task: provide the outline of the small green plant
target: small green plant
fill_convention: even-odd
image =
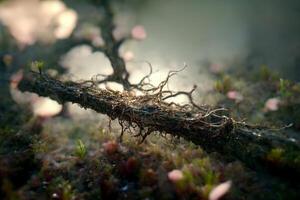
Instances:
[[[59,184],[59,189],[60,187],[62,191],[61,192],[61,199],[64,200],[71,200],[75,199],[75,195],[71,184],[70,185],[69,181],[63,181],[63,182]]]
[[[221,93],[226,93],[230,90],[232,89],[232,82],[231,78],[227,75],[225,75],[221,80],[217,80],[215,83],[215,90]]]
[[[81,141],[83,140],[78,139],[77,142],[75,154],[80,158],[83,159],[86,155],[87,151],[85,146],[83,142]]]
[[[38,69],[39,73],[41,74],[44,67],[44,62],[42,61],[33,61],[31,64],[31,68],[36,69]]]
[[[260,67],[259,76],[260,80],[267,81],[278,80],[278,74],[270,70],[270,69],[267,65],[263,65]]]
[[[279,91],[280,95],[287,98],[288,97],[292,96],[292,92],[290,90],[291,82],[289,80],[281,79],[280,78],[279,87]]]
[[[45,141],[40,141],[42,140],[35,139],[32,145],[33,152],[37,154],[40,153],[46,153],[48,149],[48,147]]]

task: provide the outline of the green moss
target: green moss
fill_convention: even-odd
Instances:
[[[295,169],[299,171],[300,167],[300,154],[299,150],[297,150],[290,148],[285,149],[281,148],[273,148],[267,155],[267,160],[277,165],[277,167],[288,169]]]
[[[215,83],[215,87],[214,85],[216,91],[222,93],[226,94],[228,91],[232,89],[233,85],[232,86],[232,81],[230,77],[231,76],[225,75],[224,75],[221,80],[217,80]]]
[[[42,61],[33,61],[31,64],[31,68],[34,70],[39,70],[37,71],[41,74],[43,69],[45,68],[45,63]]]
[[[292,93],[290,89],[291,85],[291,82],[289,80],[281,79],[280,78],[279,85],[279,91],[280,95],[284,98],[288,98],[292,96]]]
[[[75,194],[73,190],[72,185],[67,181],[65,181],[61,183],[57,186],[61,189],[62,193],[61,191],[61,199],[64,200],[71,200],[75,199]]]
[[[260,67],[259,76],[258,76],[260,80],[265,81],[271,81],[278,80],[278,74],[273,71],[271,71],[269,67],[267,65],[263,65]]]
[[[72,200],[76,198],[75,192],[71,183],[69,182],[71,181],[65,180],[62,176],[58,176],[52,180],[47,188],[48,196],[51,198],[57,198],[63,200]]]
[[[284,149],[280,148],[275,148],[273,149],[269,152],[267,156],[267,160],[274,162],[281,162],[283,159]]]
[[[75,155],[79,157],[81,159],[82,159],[86,156],[87,152],[86,147],[82,141],[83,140],[78,139],[76,143]]]

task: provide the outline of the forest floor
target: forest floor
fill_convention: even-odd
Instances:
[[[18,105],[7,95],[0,103],[2,113],[0,131],[0,168],[1,196],[7,199],[60,199],[64,200],[79,199],[218,199],[222,197],[226,199],[299,199],[299,185],[296,181],[274,176],[270,174],[252,170],[243,165],[240,161],[225,157],[219,153],[211,152],[205,152],[202,148],[180,138],[174,138],[167,134],[164,138],[159,134],[152,134],[142,144],[138,144],[138,140],[130,135],[125,133],[123,141],[119,142],[120,131],[117,127],[109,128],[105,122],[99,120],[96,113],[91,117],[82,118],[78,119],[62,114],[49,118],[32,117],[26,108]],[[216,80],[214,90],[208,92],[202,101],[207,103],[214,102],[229,109],[232,117],[238,120],[243,120],[250,124],[264,126],[298,143],[300,136],[300,85],[291,81],[279,79],[277,75],[266,67],[262,67],[261,70],[245,76],[245,72],[213,72]],[[278,148],[269,154],[269,160],[275,163],[281,159],[282,152]],[[8,88],[0,88],[3,93],[8,92]],[[291,124],[290,128],[281,128]]]

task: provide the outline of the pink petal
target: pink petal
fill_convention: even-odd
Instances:
[[[230,91],[227,93],[227,97],[230,99],[236,99],[237,95],[237,92],[235,91]]]
[[[280,99],[278,98],[271,98],[267,100],[265,104],[265,110],[268,111],[274,111],[278,110],[280,102]]]
[[[133,60],[134,56],[134,53],[131,51],[126,51],[122,56],[125,61],[129,61]]]
[[[176,182],[182,179],[183,178],[183,174],[181,170],[175,169],[173,170],[168,173],[168,177],[170,181],[175,182]]]
[[[209,200],[217,200],[219,199],[227,193],[231,187],[232,183],[231,181],[227,181],[225,182],[220,184],[214,188],[212,190],[209,195]]]
[[[233,90],[228,92],[227,93],[227,98],[233,100],[240,101],[244,98],[243,97],[239,92]]]
[[[144,40],[147,36],[147,34],[143,26],[139,25],[136,26],[132,28],[134,29],[131,30],[131,34],[132,38],[136,39],[137,40]]]

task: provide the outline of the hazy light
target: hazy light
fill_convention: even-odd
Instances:
[[[32,104],[33,112],[36,115],[42,117],[50,117],[54,116],[58,114],[62,111],[62,105],[59,104],[55,101],[48,98],[39,97],[37,101],[36,101]]]
[[[71,34],[76,25],[77,17],[76,11],[68,10],[60,14],[57,18],[57,27],[55,30],[55,34],[56,38],[61,39],[69,37]]]
[[[30,104],[32,111],[36,116],[45,117],[50,117],[54,116],[58,114],[62,111],[62,105],[59,104],[55,101],[45,97],[39,97],[38,95],[31,93],[26,92],[24,93],[18,90],[17,86],[22,79],[23,77],[23,71],[21,70],[13,74],[10,78],[10,89],[11,95],[14,101],[19,104],[24,105]]]
[[[72,32],[75,27],[77,20],[77,16],[76,12],[72,10],[67,8],[61,1],[56,0],[50,1],[28,0],[24,1],[20,0],[15,0],[11,1],[8,1],[0,5],[0,19],[3,24],[7,26],[13,37],[22,45],[28,45],[32,44],[38,40],[45,42],[50,42],[54,40],[68,37]]]
[[[83,45],[72,48],[65,56],[64,56],[61,62],[61,65],[66,68],[68,68],[69,73],[77,77],[73,77],[78,80],[79,79],[90,79],[94,76],[98,74],[103,74],[108,75],[112,73],[112,69],[108,60],[104,54],[100,52],[93,52],[91,47],[87,45]]]

